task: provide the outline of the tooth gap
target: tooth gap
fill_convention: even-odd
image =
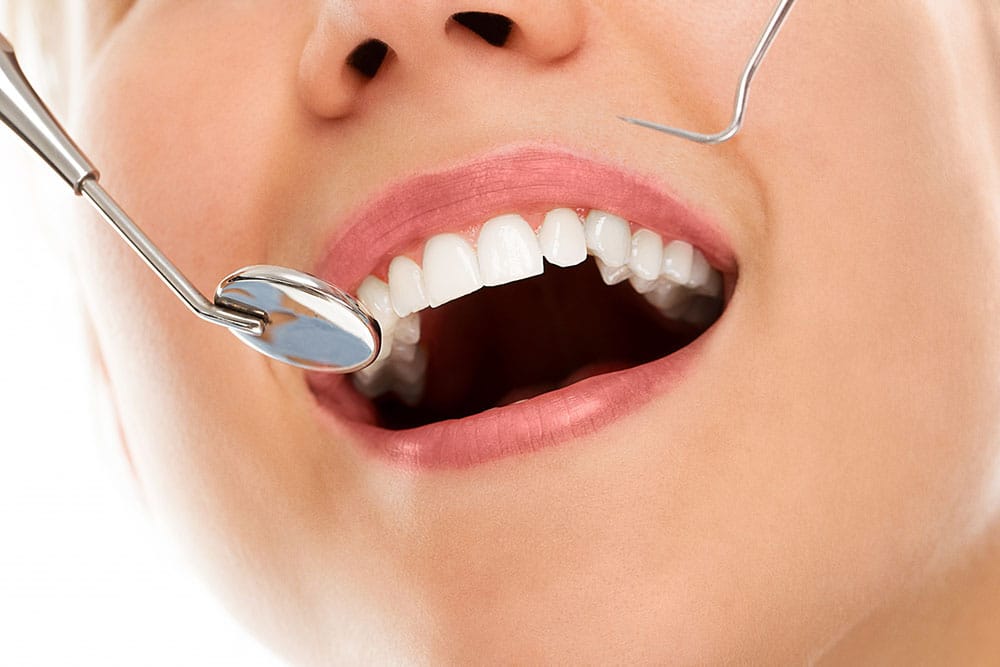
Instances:
[[[358,46],[350,53],[347,59],[347,64],[368,79],[373,79],[381,68],[389,52],[388,44],[377,39],[369,39]]]
[[[462,12],[452,15],[452,20],[473,32],[489,44],[496,47],[502,47],[507,43],[513,28],[514,22],[509,18],[498,13],[474,12]]]

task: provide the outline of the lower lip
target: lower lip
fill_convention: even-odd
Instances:
[[[321,418],[338,431],[346,429],[368,454],[402,467],[417,469],[463,469],[512,456],[517,456],[596,435],[613,423],[624,419],[654,399],[671,391],[690,374],[717,326],[718,321],[697,339],[684,348],[664,358],[629,369],[595,376],[516,404],[491,409],[469,417],[445,421],[407,430],[386,430],[363,420],[362,413],[371,413],[370,404],[357,393],[344,376],[329,377],[321,389],[313,388]]]

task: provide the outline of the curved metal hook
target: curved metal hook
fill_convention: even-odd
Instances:
[[[617,118],[626,122],[700,143],[712,145],[724,142],[736,135],[741,128],[743,123],[750,84],[756,71],[796,0],[780,0],[763,33],[748,61],[740,80],[736,95],[732,121],[726,129],[716,134],[702,134],[630,117],[621,116]]]

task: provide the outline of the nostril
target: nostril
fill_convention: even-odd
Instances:
[[[452,20],[470,30],[490,44],[497,47],[501,47],[505,45],[511,33],[514,23],[510,18],[498,14],[482,12],[463,12],[452,15]]]
[[[390,49],[387,44],[377,39],[369,39],[358,46],[350,53],[347,59],[347,64],[369,79],[374,78],[384,62]]]

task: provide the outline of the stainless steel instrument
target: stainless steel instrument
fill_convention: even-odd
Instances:
[[[283,267],[259,265],[240,269],[222,280],[212,303],[196,289],[100,185],[98,170],[70,138],[29,83],[17,61],[12,45],[0,34],[0,118],[50,165],[77,194],[87,198],[130,246],[194,314],[211,323],[224,326],[250,347],[272,358],[304,369],[344,373],[360,370],[377,359],[381,344],[381,333],[376,320],[358,301],[343,291],[309,274]]]

